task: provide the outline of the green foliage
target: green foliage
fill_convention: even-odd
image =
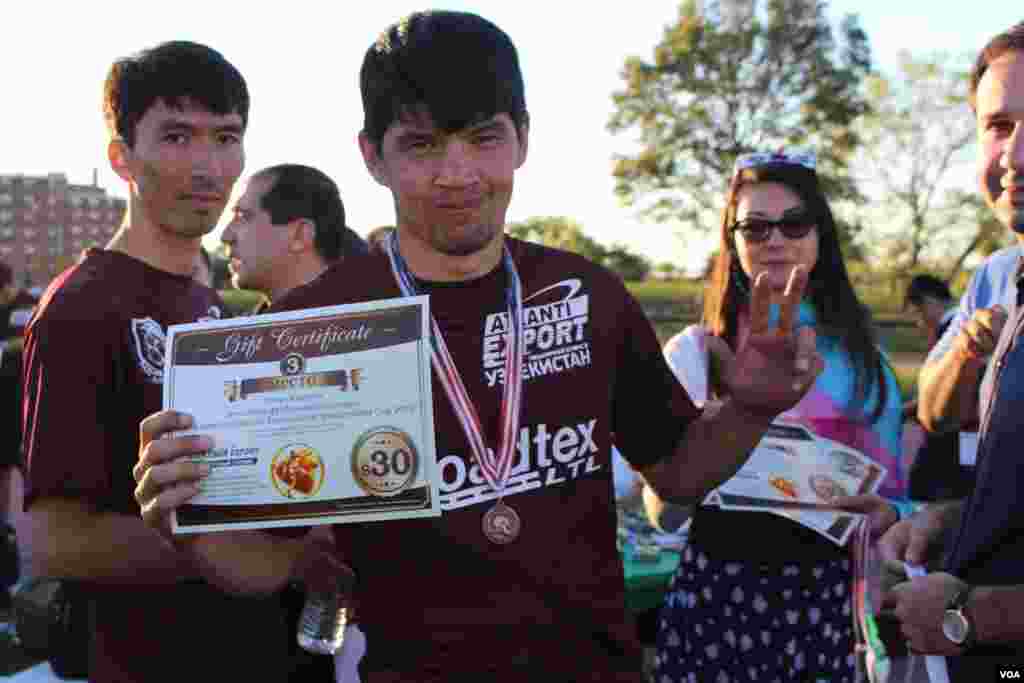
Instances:
[[[624,245],[615,245],[607,248],[585,235],[580,225],[572,219],[560,216],[549,216],[545,217],[532,217],[522,221],[510,223],[506,227],[508,234],[514,237],[577,253],[596,263],[606,266],[627,281],[644,280],[651,270],[651,264],[642,256],[632,251]]]
[[[658,263],[654,268],[654,272],[664,279],[671,280],[677,278],[680,273],[680,269],[675,263],[668,261]]]
[[[923,355],[927,353],[927,336],[911,322],[905,314],[896,315],[876,315],[875,320],[878,333],[878,340],[883,349],[891,353],[915,353]]]
[[[642,281],[646,279],[651,269],[651,264],[643,257],[631,251],[625,245],[614,245],[606,250],[603,264],[621,276],[624,281]]]
[[[952,258],[950,246],[957,243],[957,225],[961,234],[976,221],[977,193],[959,190],[951,176],[958,166],[970,163],[975,133],[974,120],[967,103],[967,75],[963,60],[940,52],[918,57],[903,51],[900,56],[899,74],[891,80],[877,74],[870,78],[867,90],[873,111],[859,121],[857,128],[864,142],[857,160],[865,184],[877,198],[872,207],[877,225],[889,227],[883,259],[894,270],[908,272],[920,267],[927,253],[931,256],[931,268],[938,260]],[[958,267],[968,255],[967,250],[956,261]],[[979,245],[968,238],[972,250]]]
[[[682,325],[698,320],[703,290],[703,281],[679,279],[668,281],[647,280],[642,282],[627,282],[627,288],[639,302],[647,314],[655,323],[660,335],[662,331],[658,326],[663,320],[666,330],[673,329],[672,333],[678,332]]]
[[[618,196],[628,204],[643,202],[645,214],[659,220],[678,219],[698,229],[708,229],[717,217],[735,158],[741,153],[784,145],[814,146],[819,156],[819,168],[826,191],[834,198],[859,198],[855,183],[846,171],[847,160],[860,141],[851,124],[869,108],[858,87],[870,68],[870,50],[866,36],[853,16],[843,20],[836,35],[825,16],[825,3],[819,0],[707,0],[700,9],[695,1],[683,2],[677,22],[667,27],[650,60],[628,57],[622,71],[623,89],[613,94],[615,110],[607,126],[612,133],[639,133],[640,149],[635,155],[618,155],[613,171]]]
[[[263,294],[250,290],[229,289],[218,292],[228,309],[228,316],[233,317],[251,314],[266,298]]]
[[[577,221],[563,216],[539,216],[529,218],[523,221],[509,223],[506,227],[508,234],[519,239],[531,241],[580,254],[597,263],[603,263],[606,252],[604,247],[586,235]]]

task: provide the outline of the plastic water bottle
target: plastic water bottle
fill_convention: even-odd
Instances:
[[[297,634],[297,643],[304,649],[315,654],[334,655],[342,646],[345,630],[349,620],[348,613],[351,585],[351,580],[347,577],[342,577],[339,581],[336,589],[328,591],[309,591],[298,623]]]

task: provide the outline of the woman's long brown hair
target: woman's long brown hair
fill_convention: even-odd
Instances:
[[[845,407],[851,417],[861,416],[872,386],[878,386],[877,402],[869,418],[872,423],[883,413],[887,398],[887,384],[884,379],[883,361],[869,311],[859,301],[850,281],[841,252],[834,217],[821,190],[815,171],[794,164],[771,164],[742,170],[731,181],[720,229],[718,253],[705,288],[702,321],[709,332],[724,339],[731,348],[735,348],[739,316],[749,297],[749,279],[741,269],[730,227],[735,220],[739,190],[745,185],[766,182],[780,183],[794,192],[817,222],[818,240],[818,259],[810,274],[805,298],[813,306],[819,332],[838,338],[849,355],[855,369],[854,404]],[[710,387],[717,396],[725,393],[717,368],[711,367]]]

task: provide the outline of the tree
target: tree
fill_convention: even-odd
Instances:
[[[661,262],[654,268],[655,272],[658,273],[661,278],[667,280],[676,279],[679,273],[679,269],[675,263],[665,261],[667,262]]]
[[[575,220],[562,216],[543,216],[529,218],[523,221],[508,223],[507,232],[514,237],[577,253],[599,264],[604,263],[606,251],[604,247],[583,233],[581,226]]]
[[[859,86],[871,67],[869,40],[853,15],[841,21],[838,43],[820,0],[707,0],[701,10],[695,0],[683,2],[677,23],[667,26],[650,62],[635,56],[627,59],[621,73],[625,88],[613,94],[615,110],[607,126],[612,133],[638,133],[640,149],[635,155],[616,155],[613,171],[617,195],[628,205],[642,204],[642,213],[656,220],[678,219],[705,232],[717,218],[736,157],[745,152],[781,146],[812,146],[818,153],[820,175],[830,197],[857,199],[860,195],[845,166],[859,139],[851,124],[869,110]]]
[[[614,245],[606,251],[604,265],[616,273],[625,281],[643,281],[651,271],[651,264],[647,259],[633,252],[623,245]]]
[[[625,280],[643,280],[650,271],[651,265],[644,257],[637,254],[624,245],[617,245],[607,248],[585,235],[580,225],[572,219],[561,216],[549,216],[545,217],[532,217],[523,221],[508,223],[507,233],[514,237],[577,253],[612,270]]]
[[[1000,222],[976,192],[969,192],[960,201],[974,213],[972,223],[975,227],[973,234],[964,247],[956,257],[949,269],[947,280],[954,281],[963,269],[965,263],[969,256],[976,253],[984,258],[1007,244],[1007,232],[1004,225]]]
[[[944,250],[958,241],[956,227],[960,225],[959,237],[974,245],[956,259],[955,270],[984,239],[981,233],[969,238],[965,234],[965,226],[972,222],[984,231],[984,217],[977,212],[978,201],[973,192],[964,192],[957,187],[954,175],[959,168],[969,164],[975,135],[974,121],[967,103],[967,74],[957,61],[942,52],[918,58],[904,51],[900,56],[899,72],[895,78],[871,77],[868,90],[873,112],[861,120],[859,127],[864,143],[860,150],[857,167],[860,171],[861,186],[878,198],[872,213],[882,225],[873,232],[885,232],[894,239],[888,247],[894,270],[906,274],[919,268],[924,254],[933,244]],[[932,256],[941,256],[933,247]]]

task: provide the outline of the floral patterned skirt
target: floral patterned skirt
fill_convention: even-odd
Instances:
[[[763,683],[804,682],[855,683],[855,646],[851,594],[851,563],[838,548],[835,559],[819,559],[808,562],[719,561],[692,544],[684,550],[683,560],[672,581],[659,617],[654,682],[659,683]]]

